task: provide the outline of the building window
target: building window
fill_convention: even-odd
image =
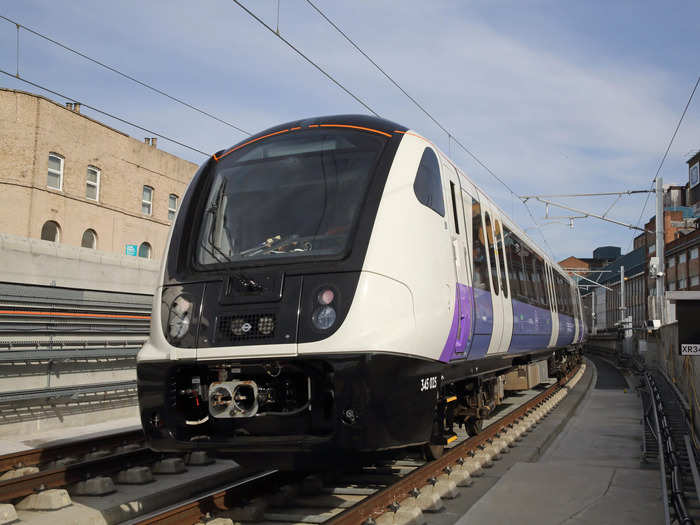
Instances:
[[[684,264],[686,261],[686,253],[681,253],[679,256],[678,264]]]
[[[650,254],[654,254],[656,250],[655,245],[656,244],[650,244],[648,248],[648,253]]]
[[[151,257],[151,250],[152,252],[151,246],[148,242],[144,242],[139,246],[138,255],[138,256],[143,258],[150,259]]]
[[[700,283],[700,276],[695,275],[697,276],[692,276],[690,279],[690,285],[691,287],[698,286]]]
[[[685,278],[678,280],[678,289],[681,290],[686,288],[686,280]]]
[[[177,211],[178,203],[178,196],[174,194],[170,194],[168,201],[168,220],[172,221],[175,217]]]
[[[60,242],[60,228],[59,224],[54,221],[48,221],[44,223],[41,232],[41,239],[57,243]]]
[[[675,257],[673,256],[671,256],[668,260],[667,266],[670,268],[675,267]]]
[[[693,248],[692,248],[690,252],[690,259],[697,259],[699,255],[699,248],[697,247]]]
[[[95,231],[91,229],[87,229],[83,234],[81,242],[81,246],[85,248],[96,249],[97,245],[97,235]]]
[[[142,213],[147,215],[151,215],[152,213],[153,192],[153,188],[148,186],[143,186],[142,199]]]
[[[86,183],[86,198],[92,200],[99,201],[100,170],[93,166],[88,166],[87,170]]]
[[[64,160],[60,155],[51,152],[48,157],[48,164],[47,187],[58,190],[62,190],[62,183]]]
[[[670,282],[668,286],[668,290],[671,291],[675,291],[676,289],[676,283],[674,282]]]

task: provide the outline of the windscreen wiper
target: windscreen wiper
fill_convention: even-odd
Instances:
[[[224,179],[218,193],[216,200],[206,212],[212,213],[212,219],[207,238],[210,248],[205,250],[218,262],[223,263],[234,263],[234,261],[218,247],[214,241],[214,232],[216,225],[217,215],[221,209],[221,205],[227,183]],[[252,292],[262,291],[264,289],[262,285],[240,272],[229,272],[233,278],[237,279],[239,284],[244,290]]]

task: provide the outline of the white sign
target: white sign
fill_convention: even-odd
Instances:
[[[682,344],[681,347],[681,355],[700,355],[700,344]]]
[[[690,167],[689,174],[689,187],[692,188],[696,186],[700,183],[700,163],[696,163]]]

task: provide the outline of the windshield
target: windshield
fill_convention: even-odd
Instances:
[[[214,179],[204,210],[204,217],[196,246],[196,261],[201,265],[208,265],[264,259],[279,259],[290,257],[339,255],[346,250],[353,227],[358,217],[375,164],[386,142],[385,138],[369,132],[342,129],[316,128],[268,138],[234,152],[221,160],[215,168]]]

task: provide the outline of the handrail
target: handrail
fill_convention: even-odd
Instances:
[[[661,484],[662,497],[664,508],[664,515],[665,525],[670,525],[670,511],[668,503],[668,491],[666,479],[666,473],[664,447],[661,438],[661,434],[655,400],[654,390],[651,385],[652,380],[647,372],[645,371],[644,376],[645,383],[648,389],[652,411],[656,436],[659,449],[659,461]]]

